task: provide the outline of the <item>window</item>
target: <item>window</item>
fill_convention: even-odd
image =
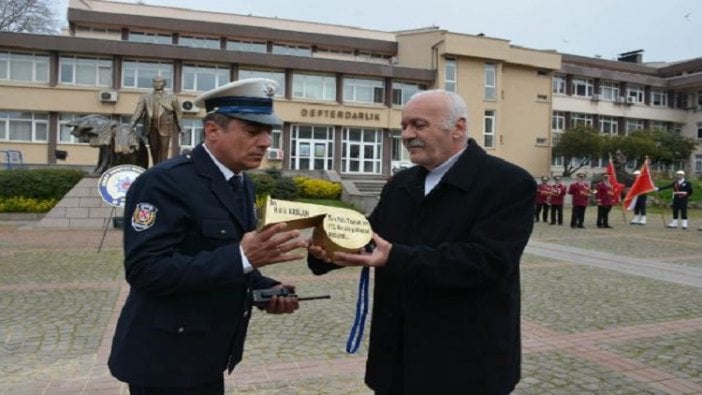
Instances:
[[[445,58],[445,90],[447,91],[456,92],[456,82],[457,78],[456,73],[456,58]]]
[[[652,120],[651,122],[650,120],[650,124],[649,128],[652,129],[667,131],[668,130],[668,126],[667,122],[663,121],[658,121]]]
[[[344,77],[343,82],[343,98],[344,102],[371,103],[378,103],[382,104],[384,101],[385,89],[383,80],[366,79],[350,77]]]
[[[593,127],[593,117],[591,114],[577,113],[572,113],[571,118],[571,128],[579,126],[584,126]]]
[[[171,63],[154,61],[132,60],[124,60],[123,66],[122,86],[128,88],[153,88],[153,78],[157,76],[162,76],[165,80],[167,88],[172,89],[173,66]]]
[[[334,126],[292,125],[291,132],[290,165],[290,169],[309,170],[333,169],[334,141],[333,143]]]
[[[702,155],[695,155],[694,164],[695,173],[698,174],[702,173]]]
[[[190,47],[199,48],[220,49],[220,39],[216,38],[201,37],[187,36],[179,36],[178,41],[178,45],[183,46]]]
[[[605,100],[614,101],[620,96],[619,89],[619,83],[612,81],[601,81],[599,87],[599,91],[600,99]]]
[[[293,97],[307,99],[332,101],[336,100],[336,80],[334,76],[328,75],[296,74],[293,74]]]
[[[201,119],[191,118],[183,118],[181,120],[182,130],[183,132],[180,137],[180,142],[181,150],[188,149],[192,149],[204,140],[203,131],[203,124]]]
[[[381,54],[369,52],[358,52],[356,55],[356,61],[364,62],[389,64],[391,62],[392,56],[390,55]]]
[[[650,104],[653,106],[663,107],[667,107],[668,103],[668,96],[666,92],[662,90],[656,89],[652,89],[650,92]]]
[[[184,64],[182,75],[182,85],[184,91],[207,91],[223,85],[230,81],[230,71],[228,67],[198,65],[192,64]]]
[[[270,148],[282,149],[283,148],[282,141],[282,130],[277,128],[273,128],[271,131],[272,143]]]
[[[393,167],[398,166],[404,166],[403,162],[404,163],[410,162],[410,156],[408,151],[404,145],[402,141],[401,134],[402,130],[391,130],[392,144],[391,154],[391,158],[393,162],[399,162],[398,164],[393,163]]]
[[[626,130],[627,134],[632,131],[639,130],[643,130],[644,128],[644,120],[640,119],[627,119],[626,122]]]
[[[591,79],[579,78],[573,78],[572,83],[572,93],[574,96],[587,97],[591,97],[593,93],[594,85],[593,87],[593,82]]]
[[[108,59],[67,56],[61,56],[60,60],[59,69],[60,83],[70,85],[104,86],[105,87],[112,86],[112,61]]]
[[[49,82],[49,59],[48,55],[25,53],[8,52],[0,51],[0,80],[35,82]]]
[[[314,53],[314,57],[334,59],[354,60],[354,51],[346,49],[326,48],[322,48],[318,47]]]
[[[285,79],[285,72],[281,71],[267,70],[256,69],[246,68],[240,68],[238,74],[238,79],[255,78],[265,78],[273,80],[277,82],[278,86],[275,93],[275,97],[285,97],[286,88]]]
[[[614,135],[618,135],[618,125],[619,123],[617,117],[600,116],[600,122],[599,129],[602,134]]]
[[[564,75],[554,75],[552,81],[552,91],[554,94],[558,94],[565,95],[566,93],[566,79]]]
[[[312,57],[311,49],[309,46],[301,45],[288,44],[274,43],[272,49],[272,54],[286,55],[295,56]]]
[[[644,103],[645,91],[643,86],[637,85],[629,85],[626,90],[628,99],[629,98],[633,98],[634,102],[637,103]]]
[[[381,174],[382,169],[382,131],[378,129],[344,128],[342,140],[342,172],[349,173]]]
[[[392,82],[392,104],[401,106],[405,105],[414,94],[427,88],[421,84],[398,82]]]
[[[555,131],[561,131],[565,130],[566,117],[565,112],[557,111],[553,111],[552,118],[552,130]]]
[[[0,141],[42,142],[48,142],[48,113],[18,112],[0,112]]]
[[[490,63],[484,65],[484,85],[485,83],[484,91],[484,100],[497,100],[496,89],[496,68],[495,64],[488,64]]]
[[[697,125],[697,129],[696,133],[697,139],[702,139],[702,122],[698,122]]]
[[[172,44],[172,35],[164,33],[144,32],[129,32],[128,41],[135,42],[145,43],[162,44]]]
[[[76,137],[71,134],[72,127],[66,126],[66,122],[67,123],[83,116],[85,116],[81,114],[61,113],[58,119],[59,124],[58,141],[59,144],[88,144],[86,143],[80,143]]]
[[[263,53],[267,53],[267,43],[265,42],[250,41],[238,40],[227,40],[226,48],[227,50],[247,52]]]
[[[483,132],[484,136],[484,148],[495,148],[495,125],[496,119],[495,110],[485,110],[484,115],[484,128]]]

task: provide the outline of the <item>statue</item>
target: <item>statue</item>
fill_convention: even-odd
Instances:
[[[168,152],[171,139],[183,132],[180,124],[181,114],[181,110],[177,97],[172,93],[165,90],[165,80],[159,76],[153,77],[153,86],[154,90],[150,93],[144,95],[140,98],[130,122],[130,128],[134,131],[139,120],[143,119],[144,128],[142,137],[148,141],[153,166],[169,157]],[[174,142],[173,146],[176,147],[178,143]]]
[[[69,122],[65,125],[73,128],[71,134],[77,138],[79,142],[88,143],[92,147],[99,147],[98,164],[91,174],[100,175],[109,168],[121,164],[134,164],[142,167],[149,162],[144,143],[128,126],[100,115],[87,115]]]

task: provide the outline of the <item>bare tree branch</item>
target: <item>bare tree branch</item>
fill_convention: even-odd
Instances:
[[[58,32],[57,22],[49,0],[0,0],[0,31],[41,33],[54,34]]]

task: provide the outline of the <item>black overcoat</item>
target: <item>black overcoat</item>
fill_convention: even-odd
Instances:
[[[425,198],[424,193],[425,168],[416,166],[395,175],[384,187],[379,203],[369,218],[375,232],[393,244],[386,266],[375,270],[374,291],[369,351],[365,381],[374,391],[410,394],[469,393],[509,393],[520,379],[520,286],[519,261],[533,227],[533,205],[536,187],[533,177],[522,169],[501,159],[489,155],[470,139],[467,148],[435,188]],[[335,267],[309,257],[308,262],[313,272],[320,274]]]
[[[173,158],[149,169],[138,177],[128,191],[125,210],[124,246],[126,279],[131,289],[118,321],[108,364],[113,375],[123,381],[143,386],[164,387],[189,387],[219,379],[226,368],[232,368],[241,360],[244,340],[251,311],[251,289],[264,288],[277,284],[274,280],[264,277],[256,270],[245,275],[242,267],[239,244],[244,233],[255,228],[254,185],[248,177],[244,177],[244,188],[248,215],[243,215],[234,203],[235,194],[201,144],[189,154]]]

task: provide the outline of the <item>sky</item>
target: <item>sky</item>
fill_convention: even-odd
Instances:
[[[393,1],[371,0],[338,1],[328,0],[140,0],[147,5],[163,5],[197,10],[335,24],[384,31],[406,30],[430,26],[435,26],[457,33],[476,34],[483,33],[487,36],[509,40],[511,44],[536,49],[550,49],[565,53],[614,60],[620,53],[644,49],[643,62],[670,62],[702,57],[702,0],[433,0],[413,0]],[[65,25],[65,14],[68,0],[57,0],[57,14]],[[118,0],[136,4],[137,0]]]

